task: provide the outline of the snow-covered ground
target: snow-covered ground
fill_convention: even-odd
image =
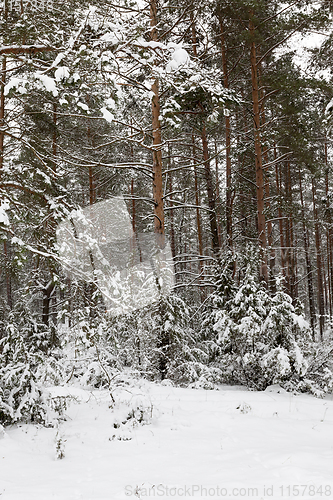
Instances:
[[[59,499],[114,500],[130,498],[195,498],[252,499],[285,498],[320,499],[333,497],[333,401],[304,395],[293,395],[273,386],[264,392],[250,392],[238,387],[221,386],[219,391],[184,389],[143,382],[116,391],[116,410],[110,410],[110,396],[107,391],[87,391],[80,389],[62,388],[76,397],[66,412],[67,420],[61,423],[58,429],[29,425],[15,426],[0,435],[0,500],[44,500]],[[142,419],[147,423],[136,425],[137,421]]]

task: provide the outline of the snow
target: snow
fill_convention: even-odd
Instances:
[[[4,91],[4,95],[7,96],[11,89],[15,88],[22,94],[27,92],[25,88],[26,82],[22,78],[12,77],[6,85],[5,84]]]
[[[178,69],[188,65],[190,61],[190,59],[189,55],[185,49],[181,47],[176,47],[172,55],[171,59],[167,65],[167,69],[166,67],[167,72],[170,72],[178,70]]]
[[[108,42],[112,44],[117,44],[119,41],[116,35],[112,32],[109,32],[101,36],[101,41]]]
[[[78,104],[76,105],[85,111],[89,112],[89,107],[85,104],[79,101],[76,103]]]
[[[58,83],[59,82],[64,79],[66,79],[68,78],[70,74],[69,72],[69,68],[65,66],[64,66],[57,68],[57,70],[55,72],[55,79]]]
[[[329,112],[331,112],[331,111],[333,107],[333,99],[331,99],[327,105],[325,111],[326,116]]]
[[[56,87],[55,80],[52,78],[46,75],[38,73],[35,74],[35,75],[37,79],[39,79],[43,84],[47,91],[51,92],[55,98],[59,93]]]
[[[301,315],[299,315],[292,313],[292,316],[296,325],[298,325],[300,329],[309,329],[310,327],[309,322]]]
[[[55,67],[58,66],[58,65],[62,60],[65,56],[65,54],[63,53],[59,53],[56,57],[51,67]]]
[[[0,206],[0,223],[5,224],[3,225],[9,226],[10,224],[9,219],[7,215],[6,211],[9,210],[9,204],[7,203],[2,203]]]
[[[332,495],[333,421],[333,401],[317,399],[307,395],[295,395],[287,393],[277,386],[272,386],[263,392],[250,392],[240,387],[221,386],[219,392],[176,388],[169,384],[158,385],[142,381],[137,387],[122,388],[114,393],[117,403],[115,410],[110,409],[110,396],[107,391],[85,391],[79,388],[52,388],[54,396],[73,396],[72,402],[67,411],[67,420],[59,424],[59,428],[45,428],[32,425],[13,426],[0,433],[0,495],[2,500],[49,500],[53,499],[120,500],[128,498],[173,497],[212,498],[292,498],[298,488],[303,494],[298,494],[302,499],[327,498]],[[131,404],[136,416],[145,406],[148,425],[123,424]],[[65,457],[58,459],[60,449]]]
[[[110,98],[106,100],[106,102],[107,106],[111,109],[115,109],[116,108],[116,104],[114,100],[115,99]]]
[[[100,109],[103,115],[103,118],[110,123],[114,120],[114,116],[113,115],[109,110],[104,107]]]

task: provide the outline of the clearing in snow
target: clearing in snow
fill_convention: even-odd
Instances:
[[[286,392],[278,386],[272,386],[263,392],[251,392],[241,387],[220,386],[219,391],[185,389],[141,381],[115,390],[116,407],[110,410],[110,394],[104,390],[91,391],[71,387],[53,388],[53,396],[70,397],[71,402],[66,412],[67,418],[55,428],[46,428],[30,424],[13,426],[0,433],[0,500],[49,500],[53,499],[118,500],[129,498],[199,498],[250,499],[287,498],[317,499],[333,497],[332,461],[333,457],[333,401],[329,399],[317,399],[308,395],[296,395]]]

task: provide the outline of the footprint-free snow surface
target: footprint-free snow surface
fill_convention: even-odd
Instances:
[[[66,419],[56,428],[46,428],[30,424],[12,427],[0,432],[0,500],[117,500],[132,498],[166,498],[267,499],[272,498],[333,499],[333,400],[319,399],[306,395],[292,395],[274,385],[263,392],[250,392],[243,388],[222,386],[219,391],[184,389],[141,382],[115,391],[116,407],[110,410],[110,396],[107,391],[89,391],[71,387],[54,389],[54,395],[73,396],[66,413]]]

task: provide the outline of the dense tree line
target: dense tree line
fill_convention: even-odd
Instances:
[[[329,359],[333,305],[333,253],[331,143],[332,82],[328,72],[332,55],[332,5],[330,1],[204,0],[199,4],[190,0],[50,1],[1,1],[0,38],[0,328],[1,348],[0,420],[7,421],[22,418],[24,406],[18,394],[31,391],[31,380],[40,387],[51,372],[57,381],[79,376],[94,384],[111,383],[112,373],[127,366],[145,375],[211,387],[217,381],[240,382],[259,389],[276,382],[314,392],[331,388]],[[108,200],[120,200],[118,212],[105,212],[103,221],[114,241],[108,250],[88,227],[97,216],[96,207],[106,210]],[[301,38],[316,33],[325,41],[307,56],[308,66],[296,64],[295,47]],[[156,272],[157,256],[166,254],[169,247],[175,275],[171,293],[166,276]],[[65,254],[59,246],[59,227],[65,228],[72,242]],[[109,305],[120,298],[127,305],[120,314],[111,314]],[[148,261],[145,279],[132,274],[128,255],[141,273]],[[89,351],[93,362],[87,367],[81,359],[80,353]],[[41,376],[36,368],[44,363],[49,367]],[[158,295],[146,302],[142,297],[155,291]],[[107,251],[112,261],[111,267],[103,261]],[[132,289],[139,279],[139,292]]]

